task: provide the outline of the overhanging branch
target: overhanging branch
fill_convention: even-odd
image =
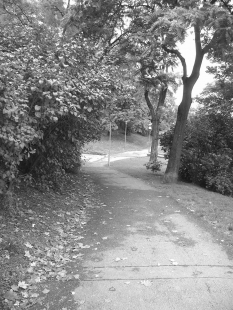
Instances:
[[[183,69],[183,78],[182,78],[183,80],[187,78],[187,67],[185,59],[178,50],[174,49],[172,49],[168,48],[165,44],[162,44],[162,46],[163,50],[167,52],[167,53],[174,54],[180,59]]]

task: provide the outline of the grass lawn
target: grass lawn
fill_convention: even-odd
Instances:
[[[125,141],[125,137],[124,133],[114,132],[114,130],[112,134],[111,149],[111,154],[115,154],[127,151],[132,151],[141,150],[149,148],[149,138],[147,135],[147,137],[136,134],[127,135],[126,138],[126,144]],[[100,141],[92,142],[86,145],[84,149],[84,153],[99,154],[108,154],[109,148],[110,147],[109,136],[107,135],[103,135]]]

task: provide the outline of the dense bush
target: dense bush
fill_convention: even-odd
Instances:
[[[181,158],[181,163],[179,171],[179,175],[182,180],[195,183],[207,188],[225,195],[233,195],[233,119],[219,114],[206,114],[202,111],[199,111],[196,116],[189,120],[186,126]],[[169,157],[169,151],[171,146],[174,129],[173,127],[171,130],[162,135],[160,141],[163,150],[167,152],[167,157]]]
[[[156,160],[157,161],[149,161],[149,162],[145,164],[146,168],[147,169],[153,171],[151,172],[156,172],[161,170],[162,163]]]
[[[98,60],[95,56],[93,48],[89,42],[78,37],[66,38],[61,37],[56,29],[46,27],[42,25],[34,25],[34,27],[6,26],[0,29],[1,42],[0,47],[1,74],[0,83],[0,194],[4,194],[19,176],[34,180],[43,185],[58,185],[66,171],[71,171],[80,165],[81,149],[85,142],[98,138],[100,131],[101,112],[111,99],[112,88],[116,89],[116,83],[109,72],[104,64],[97,64]]]

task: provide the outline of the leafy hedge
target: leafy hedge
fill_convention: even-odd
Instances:
[[[42,185],[58,185],[65,173],[80,166],[80,155],[82,146],[89,141],[99,137],[101,126],[101,114],[104,107],[111,99],[111,92],[116,83],[113,79],[114,72],[109,72],[104,64],[98,64],[95,55],[93,46],[86,39],[82,39],[78,36],[71,39],[62,38],[53,28],[49,28],[42,25],[35,27],[7,26],[0,28],[0,59],[1,63],[0,76],[0,195],[6,193],[19,176],[28,178],[36,181]]]
[[[226,195],[233,195],[233,119],[219,114],[206,114],[201,111],[189,121],[186,126],[181,158],[181,163],[179,171],[179,175],[182,180],[195,183],[213,191]],[[167,157],[169,157],[169,151],[171,147],[174,129],[173,127],[172,129],[161,136],[160,142],[164,151],[167,152]]]

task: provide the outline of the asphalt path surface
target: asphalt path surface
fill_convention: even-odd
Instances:
[[[223,248],[215,242],[211,234],[196,222],[192,217],[181,210],[177,202],[166,194],[149,185],[138,176],[134,177],[127,173],[127,167],[130,163],[129,156],[117,156],[122,158],[109,167],[106,164],[106,158],[101,158],[96,161],[90,161],[85,164],[84,171],[95,182],[98,189],[98,196],[102,202],[102,208],[93,208],[86,229],[85,243],[93,245],[89,248],[83,250],[84,258],[80,273],[81,284],[75,291],[74,297],[78,305],[77,309],[90,310],[164,310],[233,310],[233,261],[229,259]],[[134,153],[134,157],[139,156]]]

